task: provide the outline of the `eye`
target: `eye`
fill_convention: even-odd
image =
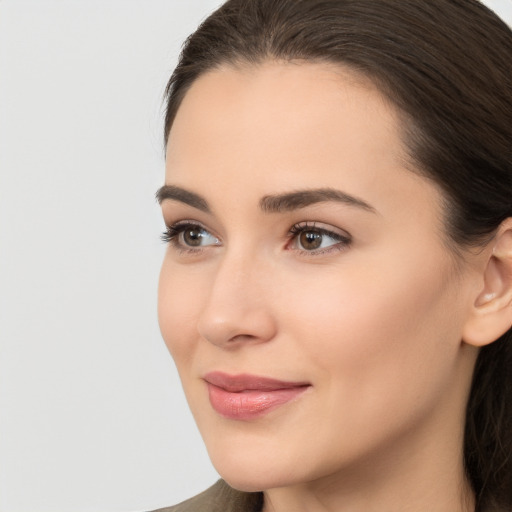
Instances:
[[[292,237],[291,248],[296,250],[313,254],[326,252],[337,249],[340,250],[347,247],[351,242],[351,237],[346,233],[337,232],[327,228],[320,227],[315,223],[306,223],[295,224],[290,230]]]
[[[208,246],[213,246],[220,245],[219,239],[212,234],[205,228],[202,225],[188,221],[181,221],[181,222],[168,226],[166,231],[162,235],[162,240],[184,250],[190,250],[199,249]]]

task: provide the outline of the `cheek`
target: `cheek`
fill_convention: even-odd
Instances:
[[[354,407],[368,410],[385,409],[398,396],[405,409],[421,395],[427,399],[424,390],[432,389],[431,399],[439,391],[451,376],[459,345],[459,328],[453,306],[453,297],[448,281],[438,268],[405,264],[390,266],[381,258],[380,265],[376,262],[357,268],[348,266],[327,277],[302,283],[307,295],[297,290],[290,295],[288,324],[294,327],[292,338],[310,362],[319,372],[319,381],[328,388],[331,399],[347,404],[357,397]]]
[[[201,296],[193,280],[184,271],[177,271],[176,266],[171,262],[164,260],[160,274],[158,293],[158,317],[161,333],[167,347],[178,366],[183,362],[189,360],[197,339],[197,319]]]

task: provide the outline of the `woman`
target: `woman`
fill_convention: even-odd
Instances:
[[[512,337],[512,32],[477,0],[229,0],[206,20],[188,40],[167,89],[165,185],[157,192],[167,227],[168,250],[162,266],[159,296],[159,316],[162,334],[177,365],[188,400],[212,460],[223,480],[200,496],[167,510],[182,511],[503,511],[512,509]]]

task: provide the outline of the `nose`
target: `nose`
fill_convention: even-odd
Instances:
[[[209,295],[205,302],[198,321],[198,331],[201,336],[213,344],[225,348],[234,348],[241,343],[259,343],[269,341],[275,337],[277,325],[270,299],[271,294],[269,274],[265,270],[265,265],[254,258],[233,256],[225,258],[220,262],[212,279]]]

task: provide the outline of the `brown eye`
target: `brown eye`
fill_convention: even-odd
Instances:
[[[220,240],[199,224],[186,222],[184,223],[178,223],[167,227],[167,230],[163,233],[162,238],[163,242],[170,243],[173,247],[193,250],[197,248],[198,249],[208,246],[216,246],[221,245]]]
[[[314,250],[320,248],[322,244],[323,236],[320,232],[311,230],[309,231],[304,231],[300,234],[299,239],[299,245],[305,250]]]
[[[337,249],[341,250],[347,247],[351,244],[351,238],[348,233],[344,234],[318,226],[314,223],[302,223],[294,225],[290,230],[290,233],[292,241],[290,247],[303,253],[318,254]]]
[[[208,232],[198,226],[192,227],[186,229],[182,232],[182,236],[184,244],[193,247],[198,247],[203,245],[202,241],[209,236]]]

